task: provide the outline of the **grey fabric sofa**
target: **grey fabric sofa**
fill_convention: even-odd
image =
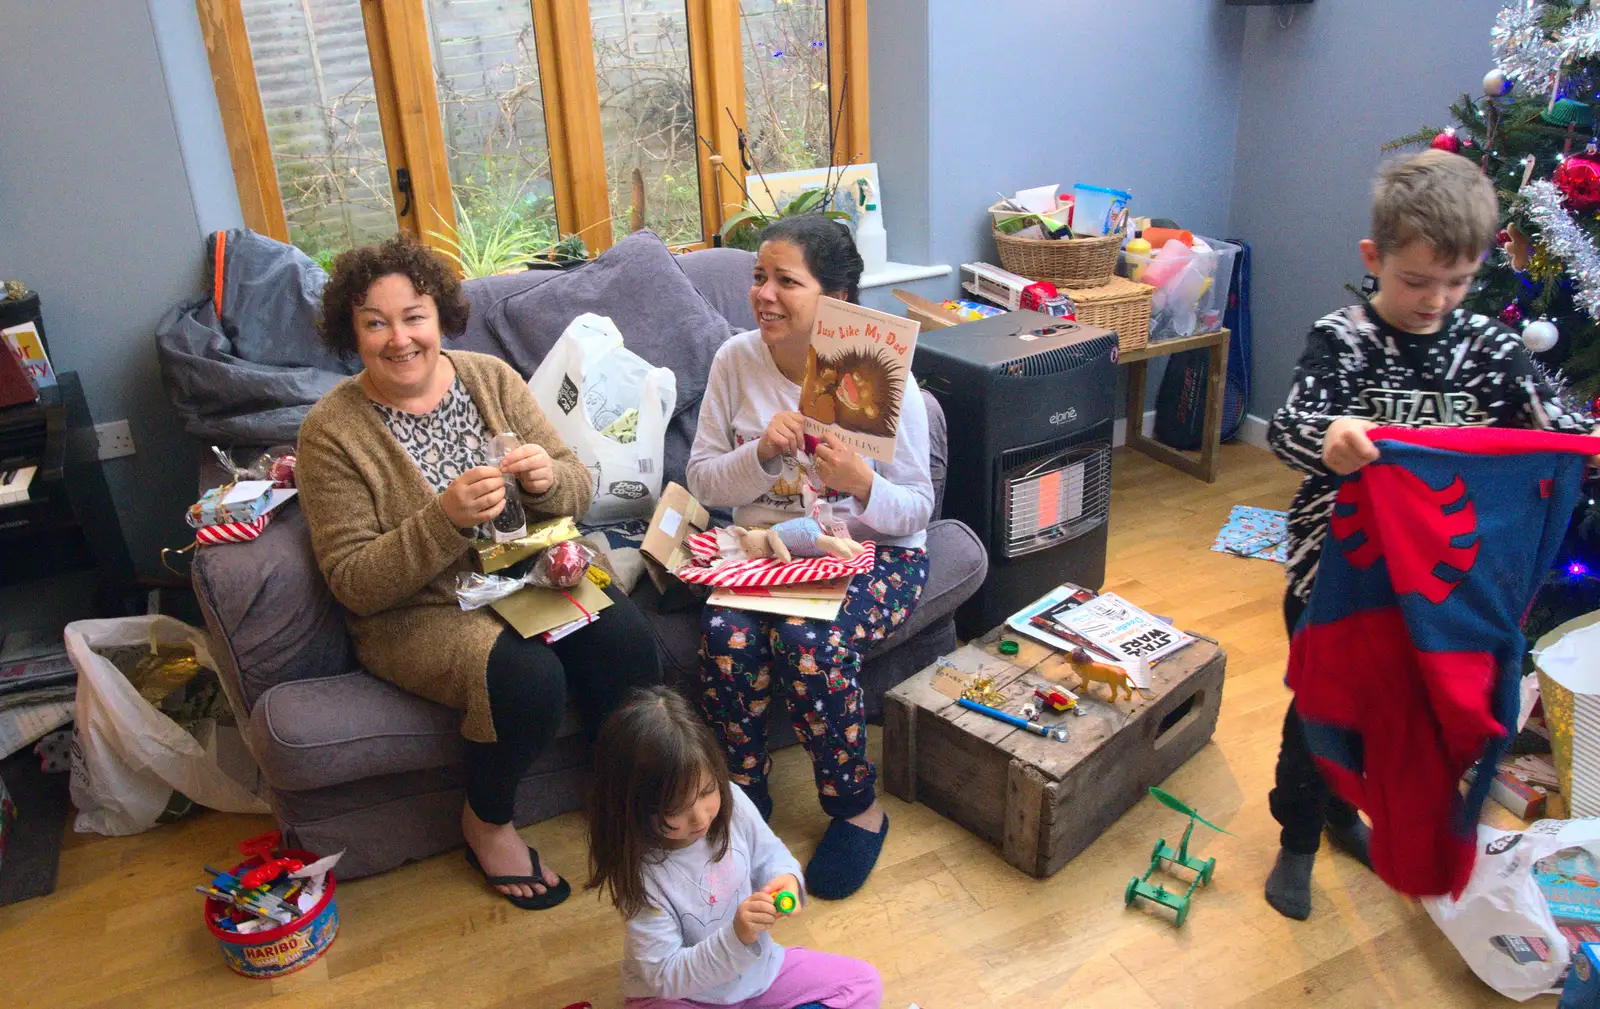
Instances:
[[[263,774],[280,827],[293,846],[323,852],[346,850],[340,874],[347,878],[378,872],[458,846],[464,770],[458,714],[398,689],[358,668],[340,610],[317,569],[302,513],[293,505],[252,543],[201,549],[193,562],[193,581],[226,686]],[[595,262],[565,273],[538,271],[468,283],[473,323],[451,346],[497,354],[527,375],[573,315],[592,309],[614,317],[634,350],[678,373],[680,396],[665,458],[666,479],[681,481],[710,358],[726,335],[754,326],[747,299],[752,259],[748,253],[715,249],[662,260],[655,236],[634,236]],[[870,652],[862,677],[869,717],[878,718],[884,692],[955,645],[954,610],[980,587],[988,568],[984,550],[971,529],[946,519],[929,528],[930,580],[915,616]],[[556,744],[532,767],[519,788],[515,822],[526,825],[579,807],[588,760],[587,743],[570,716]],[[670,683],[692,683],[698,674],[699,606],[666,613],[656,589],[644,578],[633,596],[650,620]],[[646,334],[675,326],[661,316],[684,291],[685,276],[697,301],[676,312],[711,312],[717,322],[662,344]],[[928,395],[935,487],[942,502],[947,465],[945,420],[937,403]],[[781,707],[774,704],[771,739],[775,747],[796,741]],[[563,294],[554,308],[540,287]]]

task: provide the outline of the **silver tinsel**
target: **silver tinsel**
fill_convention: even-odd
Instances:
[[[1563,62],[1589,58],[1600,52],[1600,11],[1592,9],[1586,13],[1574,17],[1561,31],[1558,42]]]
[[[1523,87],[1535,93],[1547,93],[1554,89],[1556,78],[1563,60],[1562,46],[1547,39],[1540,23],[1545,8],[1536,0],[1515,0],[1501,10],[1491,31],[1491,47],[1497,66]]]
[[[1532,359],[1535,376],[1542,381],[1551,389],[1562,408],[1568,413],[1578,418],[1580,422],[1586,425],[1593,424],[1594,418],[1589,405],[1581,401],[1572,391],[1570,383],[1565,374],[1560,368],[1551,368],[1536,359]]]
[[[1600,254],[1591,238],[1563,206],[1561,192],[1548,180],[1542,179],[1531,182],[1522,189],[1529,216],[1540,231],[1540,240],[1550,254],[1562,260],[1575,283],[1574,302],[1592,318],[1600,319]]]

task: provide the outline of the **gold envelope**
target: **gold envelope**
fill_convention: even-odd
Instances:
[[[527,587],[491,604],[494,610],[524,638],[530,638],[570,623],[583,617],[585,611],[596,613],[612,605],[610,598],[588,578],[584,578],[565,595],[554,589]]]

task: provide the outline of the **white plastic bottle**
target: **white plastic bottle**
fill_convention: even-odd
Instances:
[[[874,194],[868,197],[864,204],[863,216],[856,230],[855,241],[859,254],[863,261],[865,274],[871,274],[884,268],[887,262],[887,235]]]

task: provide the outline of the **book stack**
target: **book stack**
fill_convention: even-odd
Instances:
[[[1081,647],[1093,660],[1123,666],[1136,687],[1149,688],[1149,665],[1192,643],[1192,637],[1111,592],[1100,594],[1070,583],[1065,583],[1006,620],[1010,628],[1050,646],[1068,652]]]
[[[60,631],[25,630],[12,632],[0,640],[0,758],[7,757],[72,720],[74,716],[77,673],[65,650]]]

